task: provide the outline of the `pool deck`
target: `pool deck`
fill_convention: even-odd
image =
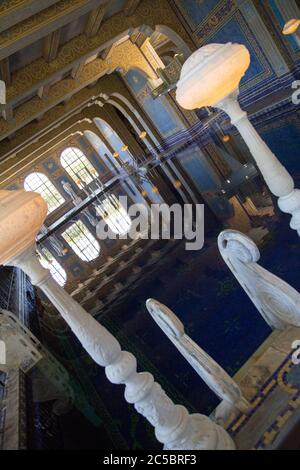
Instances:
[[[285,330],[273,332],[234,377],[239,384],[245,397],[249,400],[251,407],[248,415],[235,411],[225,422],[225,426],[240,450],[269,450],[283,448],[288,448],[288,439],[293,436],[293,446],[300,448],[300,435],[295,433],[300,424],[300,365],[293,364],[292,359],[293,352],[292,343],[296,340],[300,340],[300,328],[289,327]],[[221,404],[215,412],[219,409],[220,414]]]

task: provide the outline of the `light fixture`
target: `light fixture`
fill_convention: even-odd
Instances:
[[[285,35],[289,35],[294,34],[297,30],[300,24],[300,20],[298,19],[291,19],[285,24],[283,29],[282,32]]]
[[[229,185],[231,182],[231,180],[227,179],[226,181]]]
[[[1,236],[0,245],[0,263],[5,264],[30,248],[39,230],[47,215],[47,203],[38,193],[21,190],[10,191],[8,190],[0,190],[0,202],[1,210],[0,229]]]
[[[208,106],[214,107],[215,105],[220,103],[231,94],[237,90],[241,79],[245,74],[250,65],[250,54],[246,47],[240,44],[226,43],[228,44],[209,44],[200,48],[191,55],[184,64],[181,71],[180,79],[177,85],[176,98],[180,106],[186,109],[191,110]]]
[[[161,96],[161,95],[165,95],[171,91],[175,88],[179,78],[182,65],[184,61],[184,55],[181,53],[175,54],[170,63],[162,68],[157,68],[156,73],[159,78],[153,80],[148,80],[151,90],[151,96],[155,99]]]
[[[229,142],[231,138],[230,135],[226,134],[224,134],[222,138],[222,141],[225,143]]]
[[[182,183],[178,180],[177,179],[174,183],[175,188],[179,189],[182,185]]]
[[[128,149],[128,144],[127,146],[126,144],[122,146],[121,150],[124,152],[126,152]]]
[[[147,132],[145,131],[141,131],[139,135],[140,139],[145,139],[147,135]]]
[[[114,159],[115,158],[119,158],[119,153],[115,151],[113,154]]]
[[[141,194],[142,194],[143,197],[147,197],[148,194],[147,191],[143,190]]]
[[[158,193],[158,188],[155,186],[152,187],[152,192],[154,193]]]
[[[239,131],[249,149],[271,192],[279,198],[278,203],[281,210],[292,215],[290,227],[298,232],[300,237],[300,191],[295,189],[295,185],[292,177],[260,136],[250,121],[247,114],[240,106],[238,99],[240,82],[245,75],[250,65],[250,54],[247,48],[241,44],[228,43],[226,44],[209,44],[202,47],[189,56],[182,68],[180,79],[177,85],[176,97],[180,106],[189,110],[210,106],[221,109],[229,116],[231,122]]]

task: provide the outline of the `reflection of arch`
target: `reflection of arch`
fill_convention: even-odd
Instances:
[[[109,124],[101,118],[96,117],[98,118],[94,118],[94,122],[100,131],[111,146],[114,150],[115,151],[119,153],[121,159],[125,161],[131,160],[132,158],[130,154],[127,150],[122,150],[125,144],[119,136]]]
[[[120,104],[118,108],[129,121],[137,132],[139,134],[141,130],[145,130],[150,137],[153,143],[158,146],[159,142],[149,127],[136,108],[132,105],[130,101],[118,92],[113,92],[110,96],[118,99],[124,103],[124,104],[136,118],[141,125],[142,129],[138,127],[124,107],[120,106]],[[110,99],[109,101],[114,107],[117,104],[115,100]],[[147,139],[145,139],[145,144],[149,143]],[[147,147],[152,150],[152,146]]]
[[[110,96],[120,100],[127,106],[130,112],[134,115],[138,122],[142,124],[142,130],[146,130],[155,145],[159,145],[159,142],[153,134],[151,130],[146,123],[140,114],[138,110],[136,110],[127,98],[117,92],[113,92]],[[189,188],[189,187],[176,168],[173,162],[171,160],[167,165],[163,165],[162,169],[171,182],[174,184],[177,179],[181,180],[188,193],[189,193],[194,203],[197,203],[198,201],[194,196]],[[89,131],[84,131],[88,139],[97,152],[101,155],[99,149],[102,143],[101,139],[94,133]],[[184,203],[188,203],[189,201],[182,190],[183,189],[177,188],[177,190]],[[144,141],[153,154],[157,154],[157,152],[146,138]],[[115,100],[111,100],[106,94],[105,98],[105,102],[109,102],[110,104],[114,105]],[[176,174],[176,177],[174,177],[168,168],[168,164]],[[157,200],[153,194],[150,197],[150,199],[157,201]],[[124,114],[125,118],[129,113],[125,112]],[[135,128],[138,129],[137,124],[135,124]],[[162,202],[160,199],[158,202]],[[97,127],[101,130],[99,126]],[[111,168],[111,163],[109,165]]]
[[[119,173],[119,170],[115,163],[111,153],[109,149],[97,134],[96,135],[93,131],[87,130],[85,132],[84,130],[84,135],[88,141],[92,146],[112,173]]]
[[[134,163],[134,159],[132,155],[129,151],[124,149],[124,143],[122,140],[109,124],[101,118],[94,118],[94,122],[100,131],[115,151],[118,153],[119,157],[117,160],[121,160],[123,163],[131,165]],[[161,197],[157,194],[152,193],[152,184],[147,181],[143,181],[140,185],[148,194],[150,198],[153,202],[161,202]],[[136,184],[131,177],[127,179],[129,184],[136,189]]]
[[[156,25],[155,30],[157,32],[163,34],[169,38],[169,40],[173,42],[179,49],[183,54],[185,59],[186,59],[190,56],[192,52],[188,45],[185,42],[174,30],[167,26],[163,25]]]
[[[113,156],[111,152],[98,135],[91,131],[88,130],[83,132],[85,136],[97,153],[105,163],[112,173],[116,175],[120,175],[121,171],[121,167]],[[129,196],[135,200],[143,203],[145,202],[144,198],[140,194],[138,188],[134,185],[132,181],[128,179],[129,180],[124,181],[120,180],[120,184],[124,190]],[[96,120],[94,125],[97,125]],[[99,129],[101,127],[97,126]]]

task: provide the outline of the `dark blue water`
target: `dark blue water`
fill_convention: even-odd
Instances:
[[[270,329],[226,266],[219,255],[215,236],[207,239],[204,248],[199,252],[184,252],[175,257],[174,266],[166,272],[158,276],[149,283],[117,313],[101,316],[100,320],[111,332],[117,336],[123,347],[137,356],[139,369],[151,372],[175,402],[183,404],[190,410],[209,414],[216,405],[218,400],[165,336],[146,311],[145,301],[150,296],[166,304],[174,311],[184,324],[189,335],[232,375],[240,368],[267,337],[271,333]],[[261,265],[270,270],[299,290],[300,286],[299,272],[300,268],[299,247],[299,238],[288,226],[289,217],[282,216],[279,222],[269,222],[270,240],[261,250]],[[138,447],[156,447],[157,443],[153,439],[152,429],[130,406],[125,404],[120,387],[110,385],[99,369],[93,378],[93,383],[100,392],[102,399],[129,446]]]

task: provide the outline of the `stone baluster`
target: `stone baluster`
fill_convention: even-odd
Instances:
[[[300,294],[288,284],[262,267],[257,262],[261,256],[255,243],[247,236],[235,230],[226,230],[221,232],[218,238],[218,242],[219,250],[224,260],[238,281],[270,327],[278,329],[283,329],[291,325],[300,327]]]
[[[155,434],[159,442],[163,443],[165,449],[193,450],[200,449],[234,449],[235,445],[227,432],[206,416],[198,414],[189,414],[185,407],[173,403],[150,373],[144,372],[138,373],[136,369],[137,365],[135,357],[130,353],[122,350],[117,339],[113,336],[77,303],[66,291],[57,284],[48,271],[42,267],[37,258],[34,239],[47,214],[47,205],[38,194],[24,191],[8,191],[2,190],[0,194],[0,264],[17,266],[30,276],[32,283],[41,289],[60,313],[82,345],[96,363],[105,368],[106,376],[113,384],[125,384],[125,399],[155,427]]]
[[[240,412],[247,413],[251,406],[243,396],[239,387],[233,379],[202,349],[185,333],[184,326],[175,314],[165,305],[153,299],[148,299],[146,303],[147,308],[152,317],[183,356],[208,386],[218,397],[237,408]]]
[[[212,422],[209,418],[199,415],[189,415],[186,409],[179,405],[175,405],[155,381],[152,375],[146,372],[136,373],[136,359],[131,353],[121,350],[120,345],[116,339],[61,288],[49,274],[48,270],[44,269],[36,258],[34,245],[19,256],[10,261],[10,265],[18,267],[24,271],[31,279],[34,285],[38,286],[55,306],[85,349],[97,364],[105,368],[106,376],[112,383],[125,385],[125,400],[134,405],[136,410],[148,419],[155,428],[156,438],[162,443],[166,449],[200,449],[233,448],[233,444],[229,436],[223,429]]]

